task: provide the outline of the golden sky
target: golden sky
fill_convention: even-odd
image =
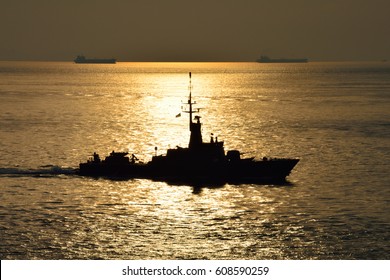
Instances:
[[[253,61],[262,54],[277,57],[307,57],[311,60],[375,60],[390,59],[390,38],[388,29],[390,25],[390,1],[385,0],[198,0],[59,0],[2,0],[0,4],[0,60],[72,60],[78,54],[83,54],[89,57],[114,57],[121,61]]]

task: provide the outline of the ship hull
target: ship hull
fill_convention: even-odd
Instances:
[[[166,156],[160,156],[162,157],[146,164],[140,163],[129,163],[118,165],[112,165],[104,163],[92,163],[94,162],[81,163],[79,167],[79,175],[97,177],[106,177],[119,179],[140,178],[149,179],[157,181],[185,181],[192,182],[203,181],[227,183],[260,182],[284,182],[291,171],[299,161],[298,159],[281,159],[263,160],[259,161],[242,159],[236,162],[226,162],[214,163],[212,162],[199,164],[195,161],[171,161],[164,158]]]
[[[258,59],[257,62],[262,63],[307,63],[308,61],[308,59],[303,58],[301,59],[274,59],[264,60]]]
[[[84,60],[75,60],[74,62],[78,64],[114,64],[116,63],[116,59],[86,59]]]
[[[98,163],[90,162],[80,163],[79,167],[78,174],[82,176],[101,177],[124,178],[130,178],[145,177],[147,173],[146,172],[146,165],[144,164],[132,163],[116,165],[108,164],[102,162]]]

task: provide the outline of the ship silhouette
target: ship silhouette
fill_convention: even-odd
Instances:
[[[83,176],[104,177],[125,179],[136,178],[142,178],[160,181],[205,182],[232,183],[259,182],[285,182],[287,177],[300,159],[290,158],[264,158],[257,160],[253,157],[242,158],[239,150],[230,150],[225,153],[223,140],[219,142],[217,138],[211,137],[210,142],[204,142],[202,138],[200,116],[194,114],[200,112],[194,106],[192,99],[191,72],[189,74],[190,79],[189,94],[185,112],[189,114],[189,123],[190,137],[188,147],[177,147],[173,149],[168,149],[166,155],[157,155],[157,147],[156,150],[156,155],[147,163],[140,162],[133,153],[130,157],[128,152],[118,152],[112,151],[104,160],[96,153],[86,162],[80,163],[79,167],[78,174]]]
[[[74,61],[77,64],[114,64],[116,63],[116,59],[112,58],[86,58],[86,57],[82,55],[78,55]]]
[[[309,59],[305,58],[272,58],[262,55],[258,60],[257,58],[256,62],[263,63],[307,63]]]

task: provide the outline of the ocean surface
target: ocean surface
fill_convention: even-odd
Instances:
[[[390,259],[390,62],[313,62],[301,64],[221,63],[118,63],[114,65],[79,65],[69,62],[0,62],[0,259],[320,259]],[[103,157],[113,151],[128,151],[147,163],[155,153],[164,154],[168,148],[187,145],[189,140],[188,115],[181,113],[182,102],[187,101],[190,70],[192,73],[193,96],[201,110],[203,138],[207,142],[212,134],[225,142],[225,150],[237,149],[249,156],[264,157],[298,157],[300,161],[288,178],[288,183],[279,185],[229,184],[219,186],[174,184],[141,179],[125,180],[100,179],[76,176],[75,171],[79,163],[87,160],[96,151]]]

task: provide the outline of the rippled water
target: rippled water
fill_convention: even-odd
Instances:
[[[295,64],[221,63],[119,63],[115,65],[79,65],[63,62],[0,62],[0,255],[1,259],[390,259],[390,191],[389,187],[390,131],[390,65],[386,63],[317,63]],[[251,185],[197,186],[177,185],[140,179],[119,181],[81,177],[74,175],[74,169],[94,151],[104,155],[113,150],[127,150],[145,161],[150,160],[157,146],[159,154],[177,145],[186,146],[189,138],[188,121],[185,115],[175,119],[188,95],[188,71],[192,72],[193,94],[201,109],[204,140],[208,140],[210,133],[225,141],[225,149],[238,149],[253,156],[296,157],[302,159],[289,177],[289,183],[284,185]]]

